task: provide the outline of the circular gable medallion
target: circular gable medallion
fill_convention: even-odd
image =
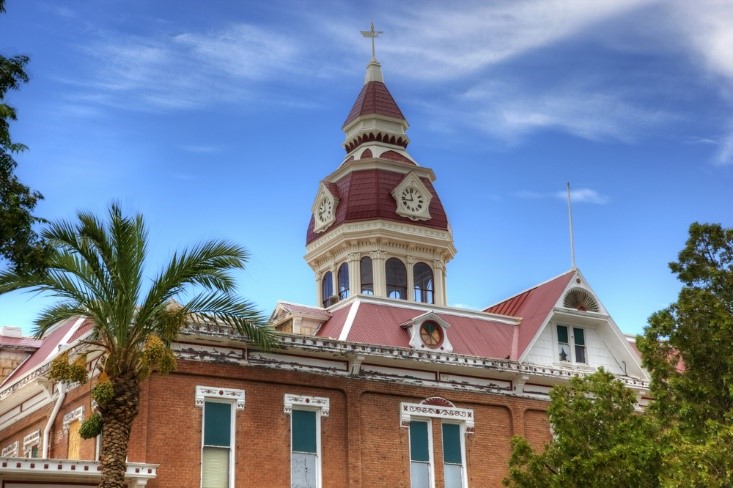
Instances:
[[[443,342],[443,329],[437,322],[429,320],[422,323],[420,327],[420,335],[421,339],[426,346],[432,348],[438,348]]]

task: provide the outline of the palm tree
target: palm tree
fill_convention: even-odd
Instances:
[[[62,221],[51,224],[43,233],[52,249],[47,270],[39,275],[25,276],[7,272],[0,273],[0,294],[21,288],[57,296],[61,300],[43,312],[35,322],[35,335],[40,338],[58,321],[81,315],[93,321],[93,331],[87,343],[103,353],[97,367],[102,371],[91,395],[97,400],[102,432],[102,477],[99,487],[112,488],[123,487],[131,425],[138,412],[141,381],[153,371],[167,372],[175,368],[175,359],[169,345],[184,325],[193,322],[214,322],[228,326],[258,347],[266,349],[274,347],[276,339],[272,328],[262,326],[264,319],[249,303],[233,296],[235,284],[230,271],[243,268],[248,256],[242,247],[221,241],[210,241],[175,254],[146,290],[143,274],[147,245],[147,233],[142,215],[125,217],[117,204],[112,204],[106,222],[89,213],[79,212],[75,222]]]

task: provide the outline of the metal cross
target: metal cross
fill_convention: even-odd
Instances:
[[[371,29],[368,31],[361,31],[362,36],[369,38],[371,38],[372,48],[372,58],[375,58],[375,38],[379,37],[384,32],[380,31],[375,31],[373,20],[371,23]]]

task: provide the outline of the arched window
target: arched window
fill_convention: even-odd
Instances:
[[[365,295],[373,295],[374,293],[373,275],[372,266],[372,262],[371,257],[365,256],[360,259],[360,269],[361,289],[361,293]]]
[[[349,272],[347,263],[343,263],[339,268],[338,273],[338,286],[339,294],[338,292],[339,299],[346,299],[349,295]]]
[[[391,298],[403,299],[403,300],[407,298],[407,275],[406,268],[403,262],[397,258],[391,258],[386,261],[385,267],[386,269],[386,286],[387,296]]]
[[[333,288],[332,273],[329,271],[324,274],[322,280],[322,298],[324,307],[328,307],[331,303],[331,298],[334,294],[333,292]]]
[[[415,264],[413,268],[414,288],[414,300],[417,302],[434,304],[434,287],[433,272],[430,266],[422,262],[420,262]]]

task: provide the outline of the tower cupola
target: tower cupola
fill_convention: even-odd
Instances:
[[[393,299],[445,305],[447,301],[445,286],[445,265],[455,256],[452,234],[445,211],[433,184],[436,176],[431,169],[420,166],[406,150],[409,142],[406,132],[409,124],[384,82],[381,67],[374,54],[374,39],[380,34],[372,29],[361,34],[372,39],[372,57],[367,65],[364,85],[344,123],[346,156],[336,170],[319,182],[306,237],[306,260],[314,271],[318,304],[326,308],[356,295],[374,295]]]

